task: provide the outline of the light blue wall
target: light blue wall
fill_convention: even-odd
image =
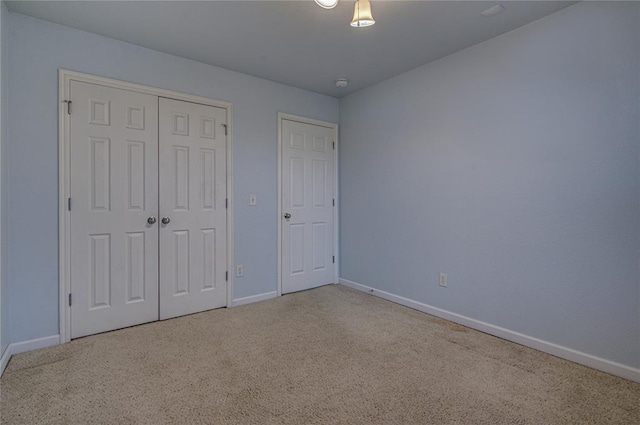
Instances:
[[[636,3],[599,3],[583,2],[508,33],[343,98],[340,103],[341,277],[580,351],[635,367],[640,367],[640,47],[640,5]],[[438,272],[448,273],[448,288],[438,287]]]
[[[9,192],[9,230],[8,235],[9,253],[9,308],[12,342],[58,334],[58,178],[57,162],[58,130],[58,69],[63,68],[232,102],[234,110],[234,136],[235,260],[245,266],[244,277],[236,280],[235,298],[276,291],[277,191],[277,112],[286,112],[333,122],[338,122],[338,103],[336,99],[222,69],[16,14],[9,14],[9,104],[8,118],[10,122],[7,149]],[[248,207],[249,193],[257,194],[258,206]]]
[[[7,92],[6,90],[7,84],[6,36],[8,19],[7,20],[8,12],[4,1],[0,1],[0,175],[0,263],[0,357],[9,343],[9,331],[8,300],[7,293],[8,285],[7,272],[8,268],[5,260],[7,251],[7,200],[6,173],[7,167],[5,151],[6,130]]]

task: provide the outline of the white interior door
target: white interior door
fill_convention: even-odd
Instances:
[[[71,276],[70,281],[72,298],[71,313],[71,337],[74,338],[151,321],[158,320],[158,224],[149,223],[148,219],[157,215],[158,202],[157,97],[118,89],[72,81],[70,88],[73,111],[70,117],[70,146],[71,208],[70,214]]]
[[[160,268],[160,318],[164,319],[225,306],[227,297],[226,268],[226,109],[164,98],[160,98],[159,104],[160,122],[159,138],[160,160]]]
[[[333,141],[334,130],[331,128],[282,119],[282,189],[282,254],[282,292],[287,293],[307,289],[334,282],[334,269],[335,265],[334,250],[334,198],[335,151]]]

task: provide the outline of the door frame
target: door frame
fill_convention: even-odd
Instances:
[[[339,201],[338,190],[339,186],[338,159],[339,146],[338,135],[338,124],[280,112],[279,111],[277,121],[278,144],[277,159],[277,220],[278,224],[277,235],[277,296],[282,296],[282,234],[283,230],[282,221],[282,169],[283,141],[282,124],[283,120],[293,121],[332,129],[334,134],[333,136],[335,144],[334,167],[334,195],[336,202],[334,209],[334,251],[336,260],[334,267],[334,283],[338,283],[339,269]]]
[[[59,327],[60,343],[70,342],[71,328],[71,317],[68,302],[71,287],[70,278],[71,261],[70,250],[70,233],[71,229],[70,212],[67,207],[67,200],[70,196],[70,120],[65,100],[70,98],[70,85],[72,81],[94,84],[112,88],[127,90],[157,96],[226,109],[227,121],[226,186],[228,202],[227,215],[227,270],[233,270],[234,259],[233,204],[233,108],[230,102],[220,101],[198,96],[131,83],[68,70],[60,69],[58,86],[59,98],[58,108],[59,116],[58,154],[59,188],[58,192],[59,246]],[[226,307],[232,307],[233,301],[234,273],[228,273]]]

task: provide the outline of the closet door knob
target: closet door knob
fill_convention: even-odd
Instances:
[[[289,219],[291,218],[291,214],[289,213],[285,213],[284,216],[284,218],[288,220]]]
[[[156,217],[152,216],[147,219],[147,223],[151,225],[155,224],[157,220],[156,221]]]
[[[169,217],[163,217],[161,220],[162,223],[166,225],[167,224],[169,224],[171,220],[170,219]]]

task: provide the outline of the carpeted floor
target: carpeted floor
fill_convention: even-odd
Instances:
[[[14,356],[0,382],[0,423],[8,424],[446,424],[640,424],[640,385],[556,358],[350,289],[334,285],[237,308],[218,310],[79,339],[68,344]]]

